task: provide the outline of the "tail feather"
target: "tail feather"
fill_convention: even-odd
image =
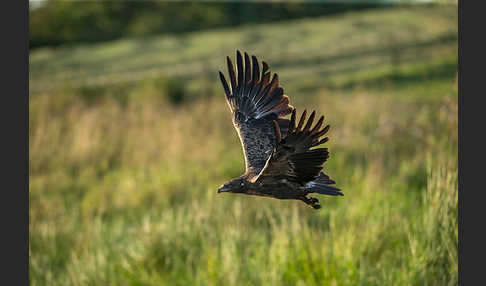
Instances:
[[[316,193],[334,196],[342,196],[344,195],[339,188],[330,185],[336,184],[335,183],[335,182],[322,172],[320,174],[315,180],[310,182],[306,184],[306,190],[310,193]]]

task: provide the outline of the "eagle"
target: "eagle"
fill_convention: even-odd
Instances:
[[[329,152],[327,148],[313,148],[328,141],[328,137],[321,138],[329,131],[330,125],[323,126],[324,116],[320,116],[316,124],[312,126],[317,113],[313,110],[306,122],[307,110],[304,110],[298,122],[295,108],[289,104],[289,99],[279,85],[278,75],[274,73],[272,78],[267,62],[262,61],[261,73],[259,62],[253,54],[250,58],[245,51],[244,59],[240,52],[236,50],[236,64],[237,72],[235,72],[231,59],[227,56],[227,65],[230,81],[229,85],[223,73],[219,71],[220,79],[224,90],[226,101],[232,115],[232,122],[237,132],[241,142],[245,158],[246,172],[239,177],[230,180],[219,187],[217,193],[236,193],[282,199],[293,199],[302,201],[309,206],[315,209],[321,209],[318,198],[308,196],[313,193],[335,196],[344,195],[332,179],[322,171],[323,165],[329,157]],[[291,114],[290,120],[283,118]]]

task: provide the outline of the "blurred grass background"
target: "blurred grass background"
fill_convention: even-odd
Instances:
[[[29,125],[30,285],[457,285],[457,5],[421,5],[380,8],[266,23],[258,23],[180,33],[152,35],[140,38],[122,38],[105,42],[88,42],[31,49],[29,60]],[[324,168],[346,195],[338,198],[320,196],[323,208],[317,212],[300,202],[234,195],[216,195],[219,184],[244,172],[244,158],[225,103],[217,74],[218,69],[226,73],[225,56],[234,57],[237,48],[269,63],[272,72],[277,72],[286,93],[298,110],[317,109],[331,126],[329,146],[331,157]]]

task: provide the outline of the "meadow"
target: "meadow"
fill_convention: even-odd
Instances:
[[[30,52],[29,145],[29,248],[31,285],[457,285],[458,218],[457,213],[457,6],[416,6],[372,10],[325,17],[196,32],[178,35],[119,40],[105,43],[36,49]],[[269,63],[272,72],[277,72],[282,86],[297,110],[316,109],[331,126],[327,146],[332,154],[324,169],[343,191],[344,197],[319,197],[323,208],[317,211],[300,202],[215,193],[222,183],[244,172],[244,160],[239,140],[233,127],[217,74],[218,69],[226,73],[225,56],[234,57],[236,49],[250,53]]]

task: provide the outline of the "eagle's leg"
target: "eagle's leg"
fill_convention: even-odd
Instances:
[[[308,205],[314,208],[315,209],[320,209],[321,207],[317,198],[311,197],[302,196],[302,197],[298,198]]]

